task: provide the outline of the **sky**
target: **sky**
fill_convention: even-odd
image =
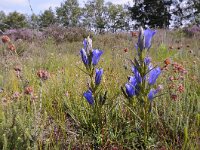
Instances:
[[[28,14],[32,14],[30,7],[29,2],[30,1],[30,3],[34,13],[37,14],[39,14],[50,7],[54,8],[53,9],[60,6],[61,2],[62,2],[65,0],[0,0],[0,11],[4,11],[7,15],[10,12],[16,11],[21,13]],[[115,4],[125,4],[129,2],[130,2],[131,4],[132,0],[105,0],[105,2],[109,2],[109,1]],[[82,5],[83,7],[84,2],[87,2],[87,0],[78,0],[81,7]]]

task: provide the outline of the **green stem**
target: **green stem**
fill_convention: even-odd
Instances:
[[[42,96],[43,92],[42,94],[43,90],[43,82],[44,81],[40,80],[40,87],[39,100],[40,103],[39,108],[39,112],[43,111],[42,110]]]
[[[144,111],[144,115],[145,127],[144,126],[145,134],[145,138],[144,136],[145,140],[145,144],[147,142],[149,134],[148,132],[149,128],[148,130],[149,120],[148,107],[148,101],[146,97],[144,101],[145,101]]]
[[[143,101],[142,99],[143,103],[142,101],[143,105],[142,104],[143,109],[143,113],[144,117],[143,115],[144,123],[144,140],[146,145],[148,139],[149,133],[149,112],[148,114],[149,104],[148,99],[146,93],[146,80],[144,79],[147,71],[147,69],[145,65],[144,59],[145,53],[145,51],[142,51],[139,56],[140,65],[141,69],[140,72],[142,80],[141,87],[141,94]]]

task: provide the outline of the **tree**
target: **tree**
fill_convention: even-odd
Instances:
[[[135,26],[139,25],[143,25],[143,27],[146,22],[145,15],[144,4],[143,6],[144,1],[142,0],[133,0],[133,6],[128,8],[130,12],[132,20],[135,21],[136,21],[136,22]]]
[[[195,22],[195,23],[200,25],[200,1],[198,0],[192,0],[193,2],[195,11],[194,14],[195,18],[194,16]]]
[[[7,17],[4,19],[3,23],[4,23],[10,27],[8,28],[21,28],[28,27],[28,22],[26,16],[22,14],[15,11],[10,13],[9,13]]]
[[[198,0],[192,0],[193,4],[194,4],[194,8],[195,8],[197,13],[200,13],[200,1]]]
[[[87,26],[87,27],[91,29],[94,28],[95,28],[98,33],[102,33],[105,30],[107,22],[107,9],[104,4],[104,0],[90,0],[85,4],[85,8],[83,10],[83,24]]]
[[[105,12],[107,11],[105,6],[104,5],[104,0],[95,0],[95,26],[98,32],[100,33],[104,32],[103,31],[106,27],[107,22],[106,19],[106,14]]]
[[[170,7],[172,3],[172,0],[163,0],[157,1],[159,0],[154,0],[150,1],[146,0],[144,1],[146,16],[148,22],[147,26],[148,25],[151,27],[158,27],[160,28],[169,27],[170,23],[171,16],[170,11]]]
[[[85,6],[86,7],[82,8],[82,15],[83,13],[82,19],[82,23],[83,21],[82,25],[87,28],[87,29],[91,31],[94,27],[95,22],[95,18],[94,11],[95,13],[94,6],[94,0],[93,2],[91,1],[87,1],[89,2],[85,3]]]
[[[0,30],[2,30],[3,31],[6,27],[7,26],[4,22],[5,18],[6,18],[6,14],[2,11],[0,11]]]
[[[172,16],[173,20],[172,18],[173,23],[173,27],[177,27],[176,28],[183,26],[186,26],[187,24],[191,24],[192,21],[193,23],[194,17],[194,3],[190,0],[173,0],[173,7],[172,11],[173,17]]]
[[[29,18],[29,25],[30,27],[36,29],[34,28],[39,28],[39,16],[33,13]]]
[[[171,15],[170,11],[170,7],[172,4],[172,0],[150,0],[152,1],[146,0],[134,0],[134,4],[133,7],[129,7],[129,10],[131,14],[132,18],[132,19],[136,21],[136,25],[140,25],[144,26],[147,25],[150,27],[158,27],[160,28],[169,27],[170,23]]]
[[[122,5],[116,5],[112,3],[108,3],[107,6],[108,4],[108,23],[107,25],[109,29],[113,32],[115,32],[119,29],[124,29],[124,28],[126,25],[126,13]]]
[[[124,30],[127,30],[128,31],[132,29],[134,25],[134,23],[131,18],[131,14],[129,10],[130,3],[126,3],[128,4],[125,4],[123,10],[124,8],[125,16],[125,23]]]
[[[48,27],[48,26],[56,23],[56,18],[54,13],[52,9],[50,7],[49,9],[44,11],[39,17],[39,26],[42,27]]]
[[[4,22],[3,21],[6,17],[5,13],[3,12],[5,11],[0,11],[0,22]]]
[[[80,9],[79,4],[77,0],[67,0],[62,3],[61,2],[61,6],[56,8],[56,13],[58,22],[62,24],[64,26],[78,26],[80,22],[79,22],[81,15],[81,7]]]

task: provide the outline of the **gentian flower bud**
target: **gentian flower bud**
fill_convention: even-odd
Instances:
[[[135,87],[137,84],[137,78],[136,80],[135,76],[130,76],[129,79],[129,83],[133,86]]]
[[[153,100],[155,96],[158,92],[158,90],[152,89],[151,89],[148,95],[148,98],[151,102]]]
[[[145,57],[144,62],[147,67],[151,62],[151,57]]]
[[[137,81],[137,83],[141,83],[142,81],[141,75],[140,74],[137,68],[138,67],[133,66],[135,67],[132,67],[132,71],[134,74]]]
[[[90,51],[92,51],[92,39],[88,36],[86,40],[86,37],[83,41],[84,48],[87,54],[89,55]]]
[[[161,73],[161,69],[158,67],[156,68],[155,68],[149,72],[149,85],[151,85],[155,84],[156,81],[158,77]]]
[[[157,31],[154,31],[150,29],[143,30],[143,29],[141,26],[139,30],[139,34],[138,43],[136,45],[136,49],[138,49],[139,47],[140,51],[141,51],[146,48],[147,49],[149,49],[151,46],[151,41],[156,32]]]
[[[94,104],[94,98],[93,98],[91,90],[87,90],[89,91],[86,91],[83,95],[91,106],[92,105]]]
[[[148,71],[150,71],[154,68],[153,67],[152,63],[149,63],[148,67]]]
[[[92,40],[88,35],[87,42],[87,47],[88,51],[92,51]]]
[[[103,53],[103,51],[96,49],[92,51],[92,63],[94,66],[97,65],[100,59],[100,57]]]
[[[150,29],[146,29],[144,32],[145,42],[145,48],[149,49],[151,46],[151,41],[153,36],[155,35],[156,31],[154,31]]]
[[[81,49],[80,53],[81,55],[82,60],[85,66],[87,66],[89,62],[88,61],[88,57],[86,52],[85,49]]]
[[[97,85],[99,85],[100,84],[103,72],[103,69],[96,69],[95,83]]]
[[[128,97],[132,98],[135,94],[135,90],[133,86],[129,83],[128,82],[125,86],[126,88],[126,92],[128,96]]]
[[[133,86],[135,93],[134,91],[135,94],[133,95],[138,95],[140,91],[140,85],[139,87],[140,82],[138,82],[135,76],[131,76],[130,78],[129,76],[129,83]]]
[[[145,40],[144,31],[142,27],[140,27],[139,30],[138,44],[137,45],[139,48],[141,52],[145,47]]]
[[[151,102],[153,100],[156,94],[162,90],[163,90],[163,86],[162,85],[158,85],[157,89],[151,89],[148,95],[148,98]]]
[[[83,45],[85,50],[87,50],[87,41],[86,37],[83,41]]]

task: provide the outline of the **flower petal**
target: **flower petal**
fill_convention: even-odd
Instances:
[[[138,67],[133,66],[135,67],[132,67],[132,71],[134,74],[137,81],[137,83],[141,83],[142,79],[140,74],[137,68]]]
[[[93,65],[97,65],[100,59],[100,57],[103,53],[103,51],[96,49],[94,51],[93,49],[92,56],[92,63]]]
[[[85,65],[88,65],[88,59],[85,49],[81,49],[80,52],[82,60]]]
[[[97,85],[99,85],[100,84],[103,72],[103,69],[96,69],[95,72],[96,70],[95,83]]]
[[[145,47],[145,42],[144,31],[142,27],[139,28],[139,33],[137,46],[141,52]],[[136,47],[136,49],[137,49],[137,48]]]
[[[150,71],[149,76],[149,85],[151,85],[155,84],[156,81],[158,77],[161,73],[161,69],[158,67],[156,68],[154,68],[154,69]]]
[[[148,98],[151,102],[153,100],[155,96],[158,92],[157,90],[153,89],[151,89],[148,95]]]
[[[151,62],[151,57],[145,57],[144,60],[145,65],[148,66]]]
[[[128,82],[125,86],[126,88],[126,92],[129,98],[130,96],[130,98],[133,97],[135,95],[135,91],[133,86],[129,83]]]
[[[135,87],[137,84],[137,78],[136,80],[135,76],[130,76],[129,79],[129,83],[133,86]]]
[[[83,95],[86,99],[90,105],[93,105],[94,101],[94,99],[92,95],[92,93],[89,89],[88,91],[86,91]]]
[[[144,32],[145,40],[145,48],[149,49],[151,46],[151,41],[153,36],[155,35],[156,31],[150,29],[146,29]]]
[[[85,50],[87,49],[87,41],[86,37],[83,41],[83,45]]]
[[[92,40],[88,35],[87,42],[87,46],[89,50],[92,50]]]

